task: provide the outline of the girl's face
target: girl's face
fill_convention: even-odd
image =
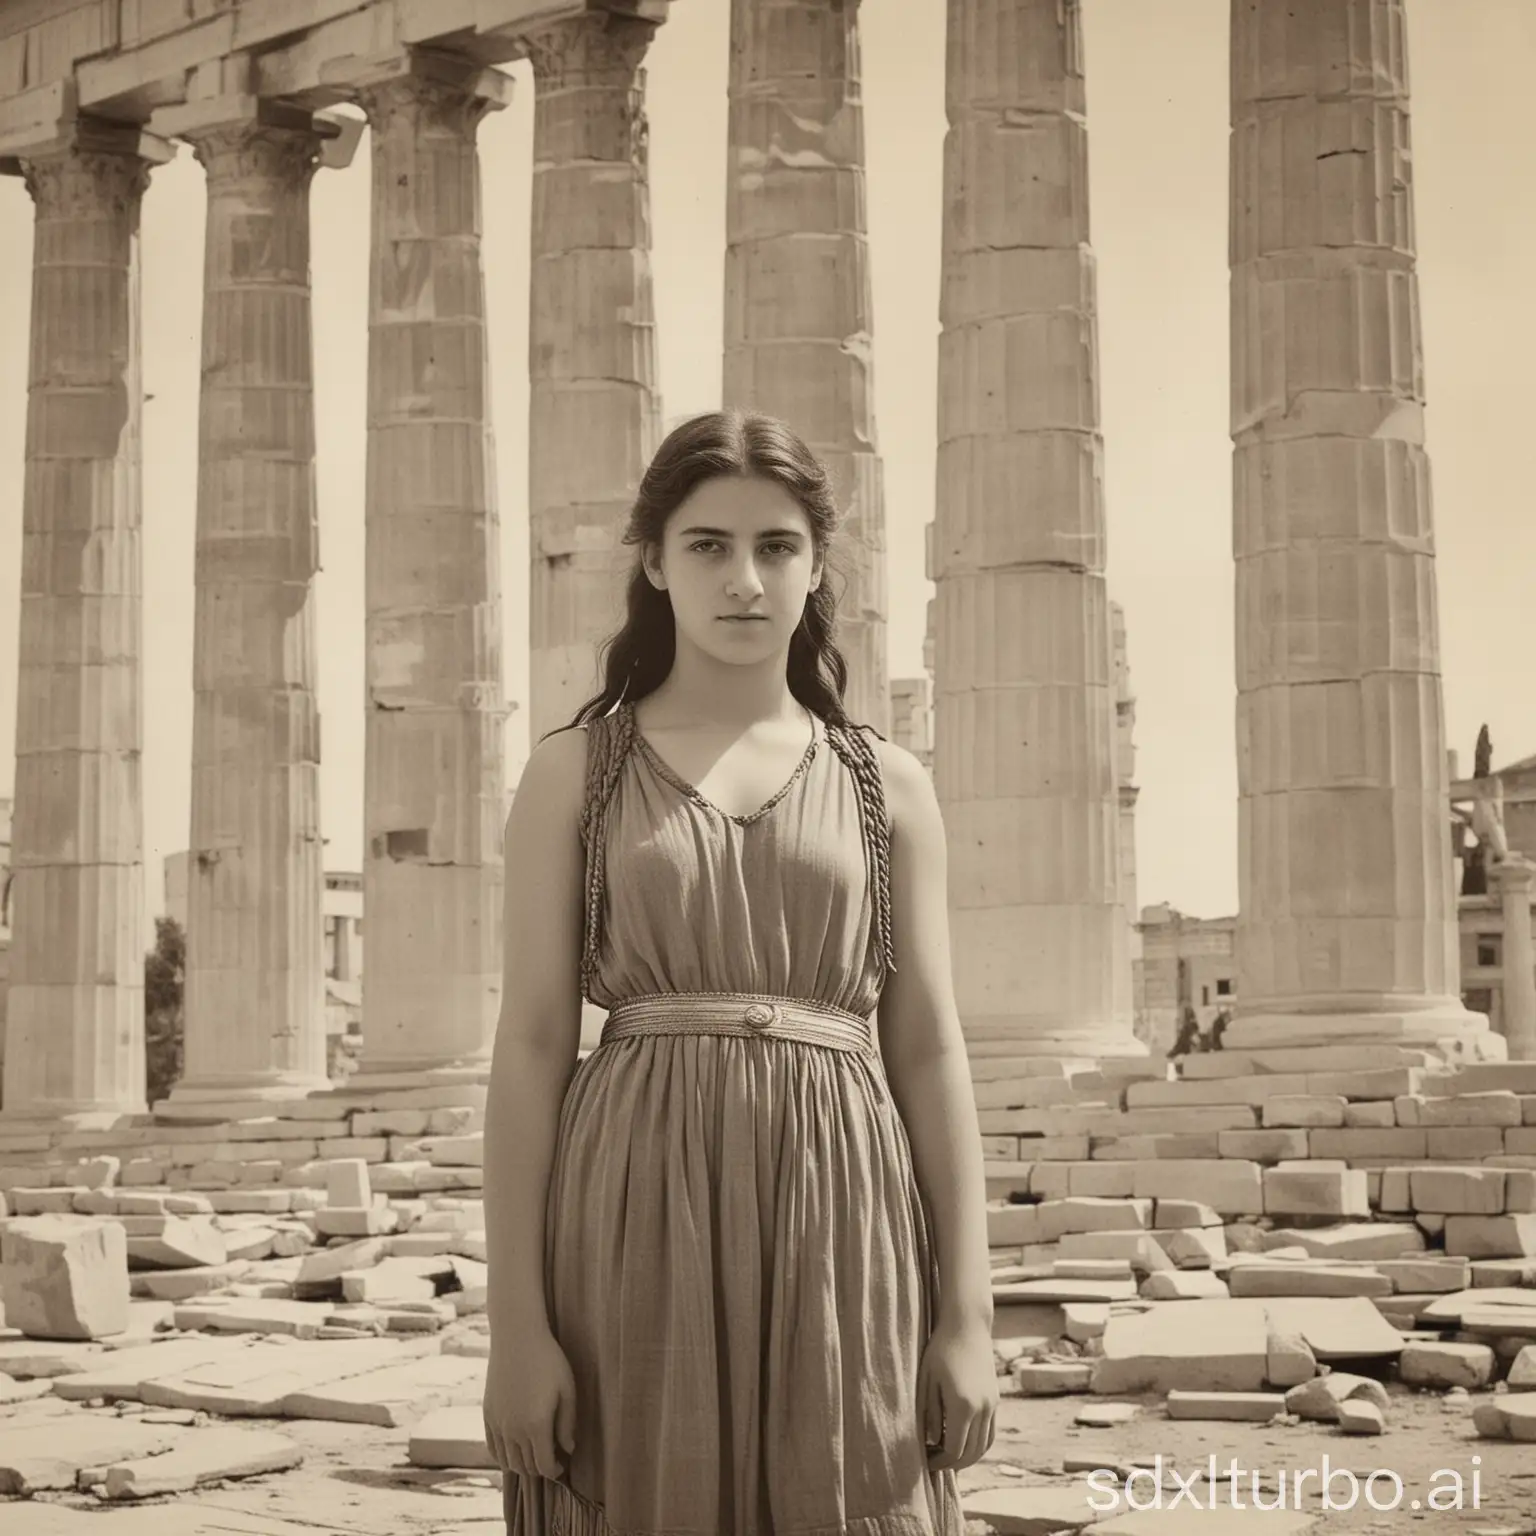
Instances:
[[[724,477],[703,482],[669,518],[660,548],[646,550],[646,571],[654,585],[668,591],[679,636],[719,662],[734,665],[755,664],[786,652],[810,594],[822,580],[822,560],[815,550],[809,520],[794,498],[774,482],[762,478]]]

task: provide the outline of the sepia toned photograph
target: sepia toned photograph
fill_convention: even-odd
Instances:
[[[37,1536],[1536,1536],[1536,548],[1523,359],[1536,351],[1536,163],[1524,93],[1536,72],[1536,0],[0,0],[0,1534]]]

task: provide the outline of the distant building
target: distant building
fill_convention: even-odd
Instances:
[[[1144,907],[1138,925],[1142,953],[1133,966],[1136,1035],[1155,1051],[1164,1052],[1173,1044],[1185,1007],[1192,1007],[1203,1030],[1208,1030],[1221,1010],[1230,1010],[1236,1000],[1235,917],[1204,919],[1188,916],[1166,904]]]
[[[1237,1000],[1236,917],[1192,918],[1165,904],[1143,908],[1138,926],[1143,955],[1134,968],[1137,1034],[1155,1049],[1166,1049],[1174,1040],[1185,1005],[1192,1008],[1203,1030],[1208,1030],[1218,1012],[1231,1009]],[[1494,889],[1485,894],[1457,895],[1462,998],[1467,1009],[1487,1015],[1494,1032],[1503,1033],[1503,970],[1504,936],[1500,894]],[[1505,831],[1511,852],[1536,860],[1536,759],[1533,755],[1488,775],[1499,783],[1503,801]],[[1455,781],[1450,797],[1454,805],[1472,801],[1476,780]],[[1457,892],[1461,886],[1462,866],[1458,858],[1455,874]]]
[[[1492,880],[1486,894],[1460,895],[1458,903],[1462,996],[1467,1008],[1487,1015],[1494,1032],[1503,1033],[1504,929],[1501,896]],[[1498,783],[1503,803],[1503,822],[1510,851],[1536,861],[1536,756],[1529,756],[1488,775]],[[1476,779],[1452,783],[1452,803],[1463,805],[1475,799]],[[1456,861],[1457,890],[1461,890],[1462,862]]]

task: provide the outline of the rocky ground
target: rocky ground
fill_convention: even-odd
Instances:
[[[1158,1536],[1189,1530],[1210,1535],[1399,1531],[1418,1528],[1489,1536],[1536,1532],[1536,1459],[1524,1445],[1478,1439],[1470,1419],[1474,1396],[1392,1390],[1386,1435],[1363,1441],[1317,1424],[1176,1422],[1169,1419],[1159,1398],[1005,1398],[997,1442],[985,1462],[962,1475],[968,1512],[1006,1536],[1092,1530],[1094,1536]],[[145,1434],[168,1430],[182,1449],[166,1452],[190,1467],[192,1448],[203,1444],[207,1469],[239,1453],[231,1437],[248,1438],[252,1451],[281,1440],[300,1461],[285,1470],[217,1480],[190,1491],[108,1499],[106,1488],[39,1488],[28,1497],[0,1502],[0,1528],[9,1536],[312,1536],[500,1536],[500,1511],[493,1473],[470,1467],[434,1469],[413,1465],[412,1459],[474,1460],[455,1433],[473,1437],[478,1414],[471,1404],[427,1418],[427,1437],[409,1428],[295,1418],[221,1420],[188,1412],[68,1402],[51,1392],[0,1411],[0,1460],[15,1478],[21,1444],[45,1443],[56,1471],[106,1451],[126,1426]],[[1405,1485],[1400,1507],[1373,1510],[1361,1494],[1351,1509],[1321,1512],[1314,1497],[1299,1515],[1288,1490],[1286,1513],[1212,1510],[1213,1486],[1192,1477],[1214,1457],[1223,1476],[1235,1458],[1241,1468],[1239,1503],[1251,1504],[1250,1473],[1261,1472],[1261,1500],[1274,1503],[1279,1475],[1344,1468],[1358,1476],[1393,1472]],[[1104,1513],[1112,1486],[1144,1505],[1157,1500],[1151,1476],[1126,1484],[1102,1475],[1089,1485],[1087,1468],[1154,1467],[1162,1457],[1162,1512]],[[1135,1405],[1133,1415],[1107,1428],[1075,1423],[1121,1402]],[[1459,1502],[1430,1508],[1431,1489],[1451,1487],[1451,1472],[1463,1480]],[[1393,1497],[1390,1479],[1379,1475],[1373,1487],[1379,1505]],[[251,1346],[223,1339],[226,1360],[237,1361]],[[1348,1500],[1348,1480],[1335,1473],[1335,1504]],[[1213,1499],[1230,1506],[1230,1488]]]

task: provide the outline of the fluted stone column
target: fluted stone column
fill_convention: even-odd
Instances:
[[[1536,1061],[1536,951],[1533,947],[1532,894],[1536,879],[1536,863],[1517,855],[1496,863],[1491,872],[1502,902],[1502,958],[1503,1034],[1509,1060]]]
[[[1503,1047],[1461,1003],[1456,903],[1452,882],[1429,466],[1424,444],[1424,387],[1416,275],[1403,0],[1234,0],[1232,12],[1232,413],[1237,619],[1240,913],[1237,927],[1238,1005],[1227,1048],[1373,1042],[1477,1052]]]
[[[372,203],[366,524],[366,677],[363,1036],[362,1085],[401,1074],[478,1075],[486,1069],[499,1004],[505,725],[499,536],[488,397],[477,126],[490,106],[490,77],[466,67],[462,83],[436,61],[427,73],[408,73],[361,93],[372,130]]]
[[[532,741],[565,723],[598,688],[597,648],[622,622],[624,580],[634,553],[619,542],[636,488],[661,438],[650,253],[650,213],[643,60],[655,23],[594,10],[531,35],[527,42],[536,88],[530,293],[530,728]]]
[[[169,158],[169,147],[146,137],[93,129],[73,143],[23,160],[23,174],[36,208],[22,531],[21,614],[12,860],[14,879],[3,1098],[7,1118],[143,1110],[145,1095],[143,980],[146,942],[141,774],[143,728],[141,538],[139,217],[151,165]]]
[[[849,665],[848,710],[852,718],[888,733],[890,717],[886,629],[886,548],[882,472],[876,436],[872,355],[872,309],[865,207],[865,162],[857,0],[731,0],[723,397],[725,405],[764,412],[785,419],[827,463],[845,519],[842,535],[838,643]]]
[[[1145,1053],[1132,1032],[1121,905],[1116,727],[1098,407],[1094,265],[1089,245],[1087,155],[1079,7],[1073,0],[949,0],[937,513],[930,546],[935,606],[936,784],[949,836],[957,1001],[972,1056],[1089,1058]]]
[[[318,569],[308,193],[322,138],[312,130],[245,120],[191,135],[207,181],[193,693],[194,708],[187,930],[185,1067],[172,1101],[276,1097],[326,1086],[319,757],[313,577]]]

